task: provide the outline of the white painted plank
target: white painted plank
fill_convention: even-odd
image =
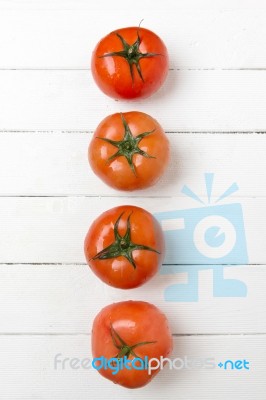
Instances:
[[[164,220],[179,218],[184,219],[185,229],[181,231],[166,232],[167,244],[167,256],[164,263],[177,264],[241,264],[254,263],[266,264],[266,256],[265,252],[266,242],[266,221],[265,198],[240,198],[232,196],[212,208],[208,205],[208,198],[203,198],[205,206],[185,197],[157,198],[149,198],[113,197],[109,198],[93,197],[72,197],[48,198],[4,197],[0,198],[0,219],[1,223],[0,236],[0,263],[84,263],[83,244],[84,238],[91,223],[101,212],[118,205],[129,204],[143,207],[153,213],[176,211],[177,215],[165,216],[159,216]],[[195,229],[203,218],[207,227],[218,226],[224,232],[233,247],[234,236],[230,236],[232,229],[236,234],[236,245],[227,257],[219,259],[212,255],[203,259],[201,254],[206,253],[197,240],[192,241]],[[217,215],[231,222],[231,228],[226,226],[222,227],[221,221],[212,221],[204,219],[211,215]],[[209,245],[220,247],[219,243]],[[248,256],[244,256],[246,246]],[[194,247],[196,242],[199,250]]]
[[[243,282],[247,289],[246,297],[219,297],[214,295],[213,270],[199,270],[199,282],[193,289],[194,296],[198,290],[198,300],[192,301],[165,301],[165,290],[171,285],[181,284],[175,289],[178,294],[188,280],[187,274],[183,272],[166,275],[159,274],[144,286],[133,290],[120,290],[109,287],[103,283],[84,265],[0,265],[0,330],[0,334],[13,333],[51,333],[78,334],[90,332],[95,315],[106,305],[115,302],[130,300],[141,300],[150,302],[156,305],[165,312],[169,320],[172,332],[176,334],[219,334],[266,333],[266,316],[265,312],[266,294],[264,289],[266,276],[266,266],[239,266],[225,267],[223,272],[226,282],[233,279]],[[194,270],[192,265],[189,270]],[[187,284],[187,293],[189,288]]]
[[[201,368],[174,370],[169,370],[166,365],[164,370],[147,386],[138,390],[128,390],[103,379],[94,369],[71,369],[67,361],[63,370],[59,365],[55,370],[54,361],[56,354],[61,353],[61,358],[78,358],[79,363],[90,356],[90,338],[86,336],[3,336],[0,341],[1,361],[1,398],[16,400],[43,399],[43,400],[102,399],[112,398],[119,399],[153,399],[208,400],[221,400],[234,398],[244,400],[264,400],[266,387],[265,374],[265,336],[236,336],[178,337],[174,338],[175,349],[172,355],[172,359],[179,358],[176,365],[180,366],[185,357],[189,360],[201,361],[210,357],[215,364],[215,368]],[[216,365],[229,359],[236,361],[246,359],[249,363],[250,369],[234,370],[227,370],[221,369]]]
[[[108,7],[106,0],[99,0],[98,3],[93,3],[93,7],[87,0],[58,0],[55,2],[52,0],[15,0],[11,2],[8,0],[0,0],[1,9],[14,10],[21,10],[25,9],[29,11],[32,10],[69,10],[67,9],[75,10],[77,7],[83,10],[90,9],[96,9],[103,6]],[[230,9],[231,10],[251,9],[253,8],[261,10],[265,9],[266,7],[265,3],[261,0],[217,0],[214,2],[211,0],[188,0],[177,0],[176,2],[173,0],[166,0],[166,4],[170,5],[175,4],[175,10],[197,9],[198,10],[215,10],[219,9],[226,10]],[[143,5],[147,7],[152,3],[156,8],[158,1],[152,2],[150,0],[146,0]],[[114,0],[114,5],[121,5],[121,0]]]
[[[256,134],[203,135],[203,131],[266,131],[266,71],[230,71],[226,69],[266,69],[266,55],[264,49],[266,6],[263,0],[197,0],[135,1],[134,13],[128,14],[128,4],[120,0],[89,2],[85,0],[32,0],[10,1],[0,0],[0,69],[38,69],[38,71],[0,71],[0,195],[9,196],[48,195],[67,196],[56,198],[0,197],[0,333],[1,375],[0,399],[104,399],[112,397],[118,399],[182,399],[186,400],[265,399],[266,316],[265,311],[266,296],[264,286],[266,275],[265,236],[265,136]],[[167,262],[178,261],[178,266],[164,266],[159,274],[142,288],[126,291],[110,288],[99,281],[84,263],[83,238],[92,220],[105,209],[127,203],[143,206],[153,212],[176,210],[190,220],[213,210],[193,202],[180,193],[182,186],[187,183],[201,198],[204,194],[204,172],[214,172],[216,178],[213,189],[214,202],[234,180],[241,190],[220,204],[238,203],[243,208],[248,254],[245,264],[260,263],[265,265],[216,266],[212,265],[186,265],[180,262],[180,253],[173,244],[169,245]],[[149,387],[136,391],[128,391],[110,384],[93,371],[54,370],[54,355],[61,352],[64,357],[86,357],[90,355],[90,333],[93,317],[104,305],[129,298],[149,301],[159,306],[167,315],[174,333],[188,336],[175,337],[175,356],[214,357],[217,363],[226,359],[249,359],[251,371],[196,370],[164,371]],[[113,112],[139,109],[156,117],[169,133],[174,155],[170,168],[161,183],[153,189],[129,195],[106,188],[90,171],[86,158],[86,152],[91,133],[103,117]],[[156,31],[166,41],[171,59],[169,79],[163,89],[149,100],[130,103],[113,101],[102,95],[94,85],[89,69],[90,55],[97,40],[109,31],[123,25],[137,24],[144,17],[144,25]],[[180,301],[169,301],[164,297],[169,285],[179,285],[173,288]],[[44,263],[60,263],[60,265],[34,265],[17,263]],[[220,208],[222,216],[233,217],[225,208]],[[201,132],[197,134],[176,133],[190,131]],[[198,71],[194,69],[216,69],[216,71]],[[242,288],[242,298],[236,295]]]
[[[263,50],[266,33],[265,21],[266,11],[263,7],[263,2],[252,3],[250,8],[246,9],[243,1],[237,3],[234,10],[233,2],[228,2],[229,7],[226,7],[226,2],[209,2],[204,8],[204,2],[194,1],[192,5],[179,1],[167,0],[163,3],[158,1],[148,1],[134,0],[134,12],[129,12],[129,7],[127,3],[120,0],[106,1],[100,6],[91,2],[83,2],[72,0],[54,5],[48,2],[31,2],[23,6],[17,4],[13,9],[4,2],[0,2],[0,68],[89,68],[91,53],[97,42],[109,32],[122,27],[136,25],[144,18],[143,26],[155,31],[163,38],[169,50],[171,68],[266,68],[266,56]]]
[[[266,115],[265,111],[266,95],[266,71],[170,71],[168,80],[160,91],[149,99],[135,102],[114,101],[103,95],[93,82],[90,71],[54,71],[2,71],[0,75],[0,130],[85,130],[93,131],[98,124],[106,115],[116,112],[129,111],[133,109],[143,111],[156,117],[167,131],[229,131],[266,130]]]
[[[87,159],[87,150],[92,134],[87,132],[59,132],[1,132],[0,137],[0,195],[7,195],[97,195],[106,196],[129,195],[125,192],[117,192],[106,185],[93,174]],[[238,194],[242,196],[266,196],[265,161],[266,135],[253,133],[247,134],[211,134],[167,133],[171,146],[171,162],[165,175],[157,185],[145,190],[132,192],[131,196],[174,196],[181,195],[181,190],[184,185],[188,185],[200,196],[206,195],[206,189],[204,183],[204,173],[212,171],[215,175],[213,190],[213,197],[219,197],[234,180],[240,188]]]

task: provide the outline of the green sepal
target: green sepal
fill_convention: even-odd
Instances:
[[[151,251],[160,254],[157,250],[145,245],[133,243],[131,240],[131,227],[130,218],[132,213],[128,216],[127,221],[127,227],[125,235],[121,236],[118,231],[119,223],[124,213],[122,213],[115,222],[114,227],[114,242],[102,250],[93,257],[92,260],[103,260],[115,258],[121,256],[125,257],[130,263],[135,270],[137,267],[133,258],[133,251],[138,250],[142,250]]]
[[[155,131],[155,129],[145,132],[141,133],[134,137],[126,120],[125,119],[123,114],[121,112],[121,117],[124,128],[124,135],[123,139],[119,141],[115,141],[110,139],[101,137],[96,138],[106,142],[114,146],[118,149],[113,155],[108,158],[108,161],[112,161],[118,157],[123,156],[125,157],[134,175],[136,175],[136,171],[133,159],[134,154],[139,154],[147,158],[157,158],[151,155],[150,155],[139,148],[139,144],[143,138],[147,137]]]
[[[119,359],[123,357],[127,357],[131,355],[136,358],[139,358],[136,354],[133,349],[137,348],[137,347],[149,344],[154,344],[157,342],[155,341],[146,341],[137,343],[131,346],[127,345],[125,342],[121,337],[115,330],[111,323],[111,334],[112,340],[114,345],[119,351],[115,358]]]
[[[137,30],[137,38],[135,42],[131,45],[127,43],[125,39],[116,31],[116,36],[120,39],[123,49],[123,50],[111,52],[102,55],[98,58],[111,57],[117,56],[124,58],[127,62],[129,66],[132,82],[134,82],[134,78],[133,67],[135,65],[138,74],[141,80],[144,82],[144,80],[140,64],[140,60],[143,58],[147,58],[159,56],[162,56],[162,54],[149,52],[145,53],[141,53],[139,49],[141,42],[139,31],[139,27]]]

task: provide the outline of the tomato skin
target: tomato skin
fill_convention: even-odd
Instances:
[[[92,330],[92,352],[93,358],[98,358],[103,356],[108,359],[117,356],[117,349],[112,342],[111,325],[125,342],[130,346],[136,343],[149,341],[156,343],[151,343],[140,346],[135,349],[136,355],[144,360],[145,355],[149,359],[153,358],[168,357],[173,349],[173,341],[166,316],[156,307],[149,303],[141,301],[125,301],[109,305],[102,309],[94,319]],[[119,370],[117,374],[113,374],[111,369],[106,369],[100,368],[99,373],[106,378],[118,384],[128,388],[137,388],[146,385],[161,369],[152,370],[150,376],[147,370],[138,370],[134,369],[128,370],[124,368]],[[134,359],[130,354],[129,359]]]
[[[143,138],[139,143],[139,148],[155,158],[147,158],[139,154],[133,154],[133,163],[135,167],[135,175],[127,160],[124,156],[119,156],[112,160],[108,160],[118,151],[115,146],[99,138],[105,138],[116,141],[120,141],[123,139],[125,130],[122,122],[120,113],[107,116],[99,125],[96,130],[90,143],[88,151],[88,157],[90,165],[95,174],[108,185],[116,189],[129,191],[146,188],[155,184],[161,177],[165,171],[169,162],[170,154],[169,143],[168,139],[159,123],[153,118],[147,114],[136,111],[122,113],[134,137],[141,133],[155,130],[151,134]]]
[[[159,224],[151,214],[145,210],[135,206],[125,205],[110,209],[99,216],[92,224],[86,236],[84,243],[84,250],[86,259],[92,271],[105,283],[116,288],[127,289],[138,287],[154,276],[161,265],[164,257],[165,247],[163,233]],[[131,242],[147,246],[157,251],[141,250],[137,249],[132,252],[133,260],[136,266],[135,269],[126,257],[120,255],[116,257],[107,259],[92,259],[102,250],[113,243],[115,239],[114,228],[115,223],[123,212],[123,214],[118,226],[118,231],[120,235],[124,236],[127,228],[127,219],[130,215],[131,233]]]
[[[91,67],[93,78],[100,89],[107,95],[115,99],[125,99],[144,98],[148,97],[158,90],[165,81],[169,67],[169,62],[167,49],[164,43],[156,34],[149,30],[141,27],[129,27],[119,29],[110,33],[100,40],[93,52],[91,62]],[[130,70],[129,64],[125,58],[117,56],[113,56],[101,57],[106,54],[123,50],[123,46],[117,34],[121,35],[127,43],[131,45],[136,41],[138,32],[140,37],[140,42],[139,51],[142,53],[155,53],[159,55],[140,59],[139,63],[143,77],[143,81],[137,72],[136,68],[133,68],[133,81]]]

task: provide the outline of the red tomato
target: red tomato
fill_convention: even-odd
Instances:
[[[121,114],[117,113],[105,118],[99,125],[96,130],[90,143],[88,154],[90,164],[95,174],[101,178],[105,183],[114,188],[122,190],[129,190],[142,189],[155,184],[164,172],[167,166],[169,159],[169,142],[162,128],[157,121],[147,114],[140,112],[133,111]]]
[[[92,55],[91,66],[93,76],[100,89],[107,95],[116,99],[131,99],[141,97],[148,97],[159,89],[165,80],[168,72],[168,55],[167,50],[162,40],[154,33],[147,29],[136,27],[127,27],[112,32],[103,38],[97,45]]]
[[[127,289],[136,287],[142,285],[156,273],[162,263],[164,255],[164,240],[162,230],[159,224],[151,214],[145,210],[138,207],[125,205],[113,208],[103,213],[94,221],[89,230],[85,239],[84,248],[87,261],[91,269],[101,280],[110,285],[118,288]]]
[[[133,368],[134,363],[139,367],[144,365],[139,359],[145,360],[154,358],[158,359],[168,357],[171,352],[173,347],[173,343],[171,334],[166,317],[160,310],[150,303],[139,301],[126,301],[109,305],[101,310],[94,320],[92,331],[92,352],[93,358],[104,358],[113,362],[108,369],[100,368],[101,360],[95,361],[96,366],[100,374],[113,382],[129,388],[137,388],[146,385],[160,370],[160,366],[149,373],[147,369],[137,369]],[[119,370],[113,367],[119,365],[119,360],[125,361],[125,357],[131,364],[131,370],[122,366]],[[154,368],[157,364],[151,362]],[[109,360],[112,358],[116,360]]]

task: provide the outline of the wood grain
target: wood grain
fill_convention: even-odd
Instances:
[[[42,71],[5,70],[0,73],[0,107],[1,111],[0,120],[0,130],[79,130],[92,131],[106,115],[116,112],[122,112],[136,110],[142,111],[154,116],[167,131],[181,132],[192,131],[237,131],[241,132],[252,131],[265,131],[266,121],[265,105],[266,99],[266,70],[256,71],[228,71],[223,70],[191,71],[170,71],[167,81],[159,91],[149,99],[129,102],[115,101],[102,94],[93,81],[90,71],[68,71],[46,70]]]
[[[170,58],[170,68],[230,68],[234,69],[245,68],[266,68],[266,53],[260,50],[264,47],[264,38],[266,34],[265,15],[261,10],[266,4],[262,1],[189,1],[183,1],[167,0],[163,3],[137,0],[134,3],[134,12],[129,12],[129,5],[118,0],[109,1],[99,1],[97,5],[92,2],[76,0],[68,1],[57,1],[55,5],[50,1],[23,1],[17,2],[15,7],[5,1],[0,1],[0,68],[74,69],[89,68],[91,53],[96,44],[103,36],[116,29],[126,26],[137,26],[143,18],[142,25],[154,31],[163,38],[169,50]]]
[[[185,197],[151,198],[114,197],[110,198],[98,197],[63,197],[59,198],[39,197],[0,197],[0,217],[1,221],[0,240],[1,263],[84,263],[83,242],[86,234],[92,222],[99,214],[108,209],[119,205],[128,204],[143,207],[153,213],[165,211],[196,209],[197,215],[201,214],[204,205],[198,209],[198,205],[195,201]],[[266,246],[265,207],[265,198],[239,198],[234,201],[229,197],[223,204],[237,203],[242,206],[249,263],[254,264],[266,264],[266,255],[264,250]],[[179,259],[174,244],[167,247],[167,260],[171,260],[171,264],[177,264]],[[238,257],[227,262],[234,264],[240,262]],[[213,258],[207,264],[220,263]],[[207,203],[207,197],[202,199]],[[192,259],[197,263],[197,258]]]
[[[2,363],[0,368],[2,379],[1,386],[3,393],[8,393],[8,397],[13,400],[27,400],[31,398],[37,398],[61,400],[84,399],[95,399],[96,394],[99,399],[113,398],[118,399],[157,399],[164,400],[165,398],[187,400],[223,400],[227,398],[264,400],[266,387],[265,378],[265,336],[232,336],[178,337],[174,338],[175,350],[171,357],[183,359],[194,360],[198,363],[205,358],[213,358],[217,368],[211,369],[202,368],[197,369],[167,370],[167,367],[155,378],[151,384],[138,390],[128,390],[105,380],[94,369],[71,369],[67,361],[64,369],[58,365],[56,370],[54,365],[55,355],[60,354],[59,358],[77,358],[81,360],[90,357],[90,339],[87,335],[69,336],[59,336],[5,336],[1,338],[0,347]],[[228,359],[236,360],[245,359],[250,362],[250,370],[221,370],[217,365],[220,361],[224,362]],[[10,376],[17,384],[10,385]]]
[[[120,290],[109,287],[100,281],[90,270],[86,265],[0,265],[0,271],[1,289],[0,294],[0,304],[6,304],[0,308],[0,334],[12,333],[23,334],[59,334],[90,334],[93,319],[103,307],[110,303],[129,300],[141,300],[153,303],[161,309],[167,315],[173,333],[186,335],[197,334],[203,335],[216,334],[231,334],[237,335],[245,334],[266,333],[266,321],[265,308],[266,294],[264,288],[266,276],[266,266],[229,266],[223,268],[224,278],[240,280],[247,286],[247,295],[243,297],[213,297],[213,269],[206,270],[199,269],[199,284],[193,289],[199,291],[199,300],[192,302],[167,302],[164,297],[166,288],[174,284],[181,284],[176,288],[177,294],[188,281],[188,275],[181,267],[179,273],[163,275],[159,274],[144,286],[136,289],[128,290]],[[192,265],[188,271],[194,270]]]
[[[41,399],[46,400],[114,399],[247,400],[265,400],[266,317],[265,313],[266,233],[265,189],[266,71],[265,34],[266,3],[261,0],[170,0],[134,0],[134,12],[129,12],[129,3],[119,0],[90,2],[86,0],[0,0],[0,333],[1,375],[0,398],[11,400]],[[215,173],[212,202],[216,199],[235,181],[240,190],[220,204],[238,203],[243,211],[248,254],[247,265],[189,265],[178,262],[178,253],[173,246],[168,248],[168,259],[179,265],[164,265],[160,273],[144,287],[128,291],[115,290],[101,283],[86,266],[83,254],[83,239],[92,220],[101,212],[116,205],[131,203],[154,211],[205,209],[181,193],[182,185],[188,185],[209,206],[205,190],[204,173]],[[250,361],[251,370],[227,371],[219,369],[184,369],[180,371],[163,371],[151,385],[137,391],[127,391],[104,380],[93,370],[54,370],[54,356],[59,353],[66,357],[90,357],[90,331],[94,316],[105,304],[130,299],[148,300],[159,306],[168,316],[174,336],[175,347],[173,356],[198,358],[213,357],[217,363],[229,359],[246,359]],[[117,192],[105,186],[91,173],[87,161],[87,147],[93,131],[106,114],[134,110],[146,112],[157,118],[171,140],[172,158],[168,171],[159,184],[149,190],[131,193]],[[166,43],[170,56],[169,76],[161,91],[145,101],[118,102],[104,96],[93,82],[90,69],[91,53],[97,41],[108,32],[126,25],[136,25],[144,18],[142,25],[158,33]],[[218,297],[214,279],[218,271],[228,283],[240,282],[247,291],[243,297]],[[165,299],[165,290],[171,285],[180,290],[198,292],[198,300],[170,302]],[[193,274],[194,288],[186,285]]]
[[[107,186],[93,174],[87,159],[87,148],[93,134],[86,132],[72,132],[52,131],[50,132],[0,132],[0,175],[0,194],[6,196],[36,196],[40,195],[51,196],[83,196],[123,196],[142,197],[179,196],[184,185],[190,186],[198,196],[206,196],[206,189],[204,181],[204,174],[210,172],[214,173],[213,200],[218,197],[235,181],[240,189],[235,196],[266,196],[265,157],[266,135],[257,133],[190,133],[167,132],[171,147],[171,161],[166,173],[156,185],[148,189],[129,193],[114,190]]]

